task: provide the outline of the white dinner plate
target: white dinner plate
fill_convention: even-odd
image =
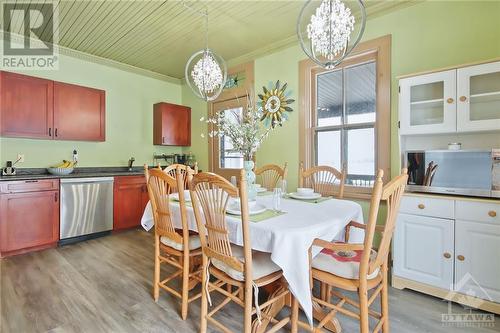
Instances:
[[[289,194],[290,197],[295,199],[304,200],[312,200],[321,198],[321,194],[319,193],[315,193],[308,195],[301,195],[296,192],[294,192]]]
[[[185,190],[184,195],[185,202],[191,202],[191,199],[189,190]],[[173,193],[171,194],[170,195],[171,199],[175,201],[179,201],[179,194],[177,193]]]
[[[261,188],[257,188],[256,191],[258,193],[262,193],[267,191],[267,189],[265,188],[259,187]]]
[[[256,204],[252,209],[249,209],[249,215],[254,215],[262,213],[266,211],[267,209],[264,205],[260,204]],[[232,215],[236,215],[240,216],[241,215],[241,211],[239,206],[234,205],[230,205],[226,210],[227,213]]]

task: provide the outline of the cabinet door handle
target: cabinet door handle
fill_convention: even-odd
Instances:
[[[423,204],[418,204],[418,208],[420,209],[424,209],[425,207],[425,205]]]
[[[462,255],[458,255],[457,258],[459,261],[464,261],[465,259],[466,258]]]
[[[55,193],[54,197],[54,201],[57,202],[58,200],[58,193]]]
[[[444,258],[448,259],[451,258],[451,254],[447,252],[446,252],[443,254]]]
[[[165,141],[165,137],[162,137],[162,143],[166,142]]]
[[[464,102],[468,99],[467,98],[466,96],[462,96],[458,99],[462,102]]]
[[[55,128],[55,137],[59,136],[58,135],[58,130],[59,129]]]
[[[447,101],[448,104],[452,104],[454,101],[454,99],[452,98],[448,98]]]
[[[50,128],[49,127],[48,132],[49,137],[52,136],[52,128]]]
[[[490,211],[489,210],[488,215],[491,217],[496,217],[497,215],[496,211],[492,211],[494,210]]]
[[[36,183],[39,181],[37,180],[26,180],[25,183]]]

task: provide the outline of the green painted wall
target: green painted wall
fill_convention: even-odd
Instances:
[[[117,166],[126,165],[129,158],[133,155],[136,160],[135,165],[140,165],[146,163],[152,163],[153,152],[179,152],[183,150],[179,147],[168,147],[152,146],[152,120],[153,104],[161,101],[182,104],[181,84],[168,82],[67,56],[61,55],[59,70],[55,71],[26,71],[25,74],[106,90],[106,141],[101,143],[87,142],[40,140],[2,138],[0,142],[0,164],[3,166],[7,160],[16,160],[18,152],[25,154],[25,163],[18,164],[18,167],[47,167],[63,159],[71,159],[73,149],[77,149],[79,153],[79,166]]]
[[[500,1],[430,1],[415,5],[371,19],[367,23],[364,41],[389,34],[392,35],[392,69],[391,136],[391,155],[392,175],[396,174],[400,168],[397,125],[397,106],[398,102],[397,89],[398,82],[396,76],[500,57]],[[275,131],[263,145],[257,155],[257,165],[289,162],[289,178],[290,190],[297,185],[299,157],[298,147],[299,141],[298,103],[294,103],[294,112],[285,126]],[[306,57],[298,45],[293,46],[255,59],[255,85],[256,93],[260,92],[262,86],[278,79],[288,83],[295,96],[298,97],[298,62]],[[203,166],[208,156],[206,142],[201,145],[195,144],[191,149],[198,152],[198,160]],[[206,107],[204,103],[193,105],[193,112],[198,118],[206,114]],[[191,103],[193,98],[188,98],[184,103]]]

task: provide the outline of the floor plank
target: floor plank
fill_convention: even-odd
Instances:
[[[0,261],[0,292],[1,300],[0,333],[37,332],[83,332],[197,332],[199,328],[199,301],[191,303],[188,320],[182,321],[179,315],[180,307],[177,300],[165,293],[161,293],[158,303],[152,300],[153,254],[152,236],[140,229],[53,249],[8,258]],[[431,333],[460,332],[483,333],[500,332],[500,321],[497,317],[494,327],[445,327],[441,321],[441,314],[448,312],[448,304],[439,299],[415,292],[390,289],[390,315],[392,332],[402,333],[425,332]],[[222,312],[219,318],[223,323],[237,332],[241,331],[241,309],[235,305],[228,305]],[[339,316],[345,332],[358,332],[358,325],[354,320]],[[466,310],[455,304],[452,311],[460,313]],[[219,299],[215,295],[214,303]],[[212,327],[209,332],[216,332]]]

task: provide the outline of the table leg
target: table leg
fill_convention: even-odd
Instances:
[[[336,333],[340,333],[342,332],[342,328],[339,321],[336,317],[334,317],[328,321],[323,327],[329,331]],[[313,301],[313,318],[319,321],[323,320],[328,314],[331,311],[324,311],[322,307],[317,303]]]
[[[252,324],[252,333],[261,333],[265,332],[270,322],[268,318],[272,318],[276,316],[286,305],[290,306],[291,302],[290,297],[283,297],[283,298],[275,302],[271,305],[262,311],[264,313],[268,316],[263,316],[260,325],[257,319],[254,320]],[[269,299],[277,295],[282,292],[287,287],[282,280],[277,282],[263,288],[269,292]],[[274,289],[271,293],[270,291]]]

